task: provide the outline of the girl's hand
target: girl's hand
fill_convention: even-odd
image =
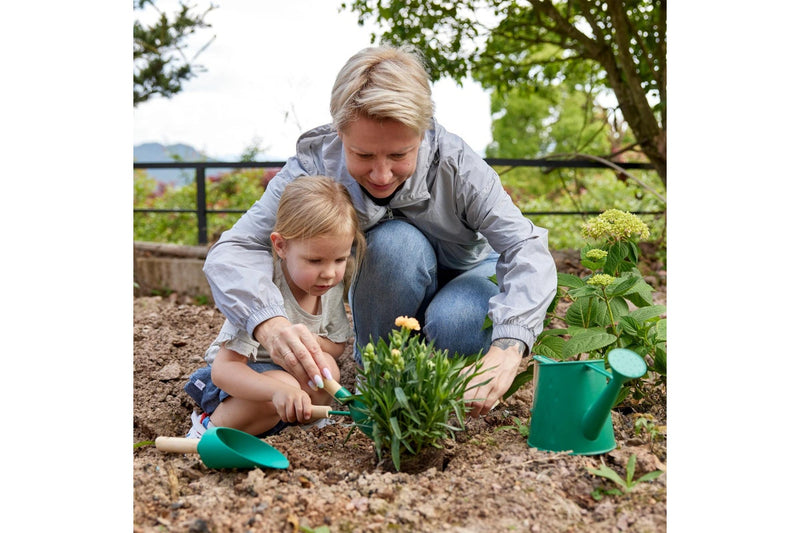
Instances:
[[[308,394],[300,389],[292,387],[281,387],[273,393],[272,402],[278,415],[282,421],[289,423],[297,422],[302,423],[308,422],[311,418],[311,409],[312,403]]]

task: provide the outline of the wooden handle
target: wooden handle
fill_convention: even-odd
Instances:
[[[311,410],[311,420],[317,420],[323,418],[330,418],[330,414],[331,408],[330,406],[316,405],[312,405]]]
[[[336,393],[342,388],[340,384],[335,381],[331,379],[323,378],[323,385],[326,391],[332,396],[336,397]]]
[[[192,439],[176,437],[165,437],[161,436],[156,438],[155,443],[158,450],[166,452],[183,453],[197,453],[197,446],[200,439]]]

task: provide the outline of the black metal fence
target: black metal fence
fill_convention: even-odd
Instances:
[[[206,171],[210,168],[232,169],[237,168],[282,168],[286,161],[275,161],[271,162],[134,162],[134,169],[194,169],[196,189],[196,209],[156,209],[134,208],[134,213],[195,213],[197,218],[198,242],[201,246],[208,244],[208,232],[207,217],[209,213],[219,214],[244,213],[243,209],[208,209],[206,199]],[[617,168],[625,170],[634,169],[653,169],[650,163],[632,163],[612,162],[590,159],[525,159],[485,158],[486,163],[493,167],[587,168]],[[532,211],[522,213],[527,216],[542,215],[599,215],[602,211]],[[665,211],[634,211],[638,215],[661,215]]]

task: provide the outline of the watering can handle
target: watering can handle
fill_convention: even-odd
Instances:
[[[197,446],[200,439],[192,439],[177,437],[167,437],[161,436],[156,438],[155,443],[158,450],[166,452],[183,453],[197,453]]]

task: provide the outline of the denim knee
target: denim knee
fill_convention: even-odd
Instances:
[[[351,286],[349,297],[355,329],[357,346],[362,346],[387,334],[393,328],[396,317],[401,315],[417,317],[422,322],[424,311],[436,290],[437,266],[435,250],[423,233],[407,222],[400,220],[392,220],[383,223],[367,232],[367,252]]]

